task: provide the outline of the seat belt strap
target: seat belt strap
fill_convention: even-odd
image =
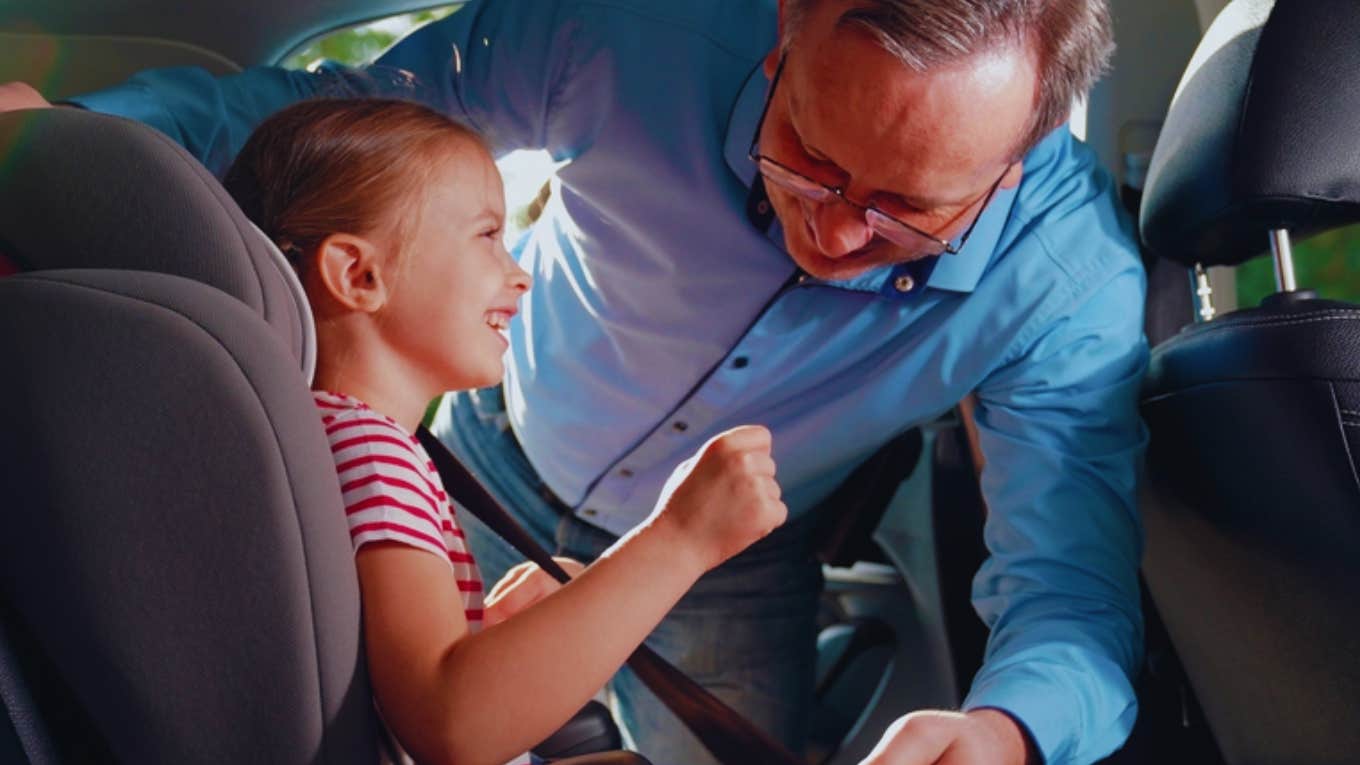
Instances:
[[[807,765],[803,760],[643,644],[628,659],[628,665],[639,678],[695,735],[722,765]],[[449,495],[497,534],[558,581],[565,583],[571,578],[459,461],[433,433],[421,425],[416,435],[432,459]]]

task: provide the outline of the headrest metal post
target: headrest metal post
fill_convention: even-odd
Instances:
[[[1196,323],[1211,321],[1217,313],[1212,300],[1213,290],[1207,272],[1200,263],[1196,263],[1193,268],[1188,270],[1192,295],[1192,299],[1195,310],[1195,319]]]
[[[1269,232],[1271,248],[1274,258],[1274,269],[1277,292],[1295,292],[1297,288],[1290,235],[1287,229],[1273,229]]]

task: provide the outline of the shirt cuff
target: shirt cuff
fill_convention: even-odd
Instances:
[[[1089,678],[1090,664],[1061,665],[1050,657],[1031,657],[1028,661],[1014,657],[1005,667],[992,671],[985,667],[979,674],[962,706],[965,711],[992,707],[1009,714],[1025,729],[1048,765],[1081,765],[1094,762],[1114,751],[1127,739],[1136,717],[1137,707],[1131,686],[1121,670],[1111,664],[1108,677]]]

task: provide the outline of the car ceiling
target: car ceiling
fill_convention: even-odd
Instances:
[[[0,3],[0,30],[5,32],[59,37],[90,36],[167,40],[204,49],[244,66],[275,61],[308,39],[326,31],[377,18],[448,4],[437,0],[241,0],[205,2],[201,0],[85,0],[61,2],[50,0],[5,0]]]

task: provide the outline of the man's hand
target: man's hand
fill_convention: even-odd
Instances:
[[[980,709],[966,713],[928,710],[913,713],[899,719],[890,726],[877,746],[860,765],[1036,765],[1041,761],[1018,724],[1006,713],[993,709]]]
[[[26,83],[17,81],[0,83],[0,112],[36,108],[44,108],[52,106],[38,91]]]
[[[484,624],[489,627],[505,620],[529,607],[561,587],[560,583],[534,563],[524,562],[510,569],[487,595],[484,612]],[[585,565],[571,558],[553,557],[555,561],[574,579],[585,569]]]

